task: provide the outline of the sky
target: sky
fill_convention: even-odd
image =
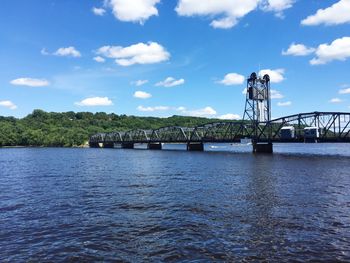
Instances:
[[[148,0],[1,0],[0,13],[0,116],[24,117],[35,109],[58,112],[71,111],[103,112],[129,115],[166,117],[174,115],[195,116],[226,119],[240,119],[244,113],[246,79],[253,71],[262,74],[268,73],[271,78],[272,114],[274,118],[298,113],[316,111],[350,112],[350,0]]]

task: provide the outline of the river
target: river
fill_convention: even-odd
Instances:
[[[39,262],[85,261],[158,262],[194,261],[198,262],[267,261],[350,261],[350,145],[319,144],[309,145],[301,144],[288,147],[276,145],[274,155],[253,155],[244,147],[231,145],[207,147],[212,152],[161,151],[106,149],[30,148],[0,149],[0,262],[18,262],[28,261]]]

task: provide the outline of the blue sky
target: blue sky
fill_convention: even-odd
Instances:
[[[22,117],[36,109],[59,112],[64,111],[102,111],[110,113],[145,116],[156,116],[187,115],[226,118],[239,118],[243,114],[245,97],[242,93],[245,87],[245,78],[252,72],[270,73],[273,83],[272,117],[277,117],[301,112],[318,111],[350,111],[350,0],[332,1],[326,0],[158,0],[2,0],[0,12],[0,115]]]

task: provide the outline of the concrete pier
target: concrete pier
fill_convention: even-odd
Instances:
[[[103,143],[103,148],[114,148],[114,143],[112,142],[107,142]]]
[[[187,150],[190,151],[204,151],[204,144],[201,142],[190,142],[188,143],[187,144]]]
[[[126,149],[134,149],[134,143],[122,143],[121,146],[121,148]]]
[[[255,143],[257,142],[253,143],[253,153],[268,153],[272,154],[273,152],[273,144],[271,142],[267,143]]]
[[[100,144],[97,142],[89,142],[89,147],[92,148],[100,148]]]
[[[160,143],[149,143],[147,148],[150,150],[162,150],[162,144]]]

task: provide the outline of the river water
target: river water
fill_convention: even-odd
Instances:
[[[72,149],[36,148],[0,149],[0,262],[60,262],[64,261],[89,262],[93,261],[148,262],[160,262],[193,261],[197,262],[268,261],[350,261],[350,145],[305,145],[288,147],[275,146],[277,153],[273,155],[254,155],[239,146],[209,146],[211,152],[161,151],[106,149]]]

